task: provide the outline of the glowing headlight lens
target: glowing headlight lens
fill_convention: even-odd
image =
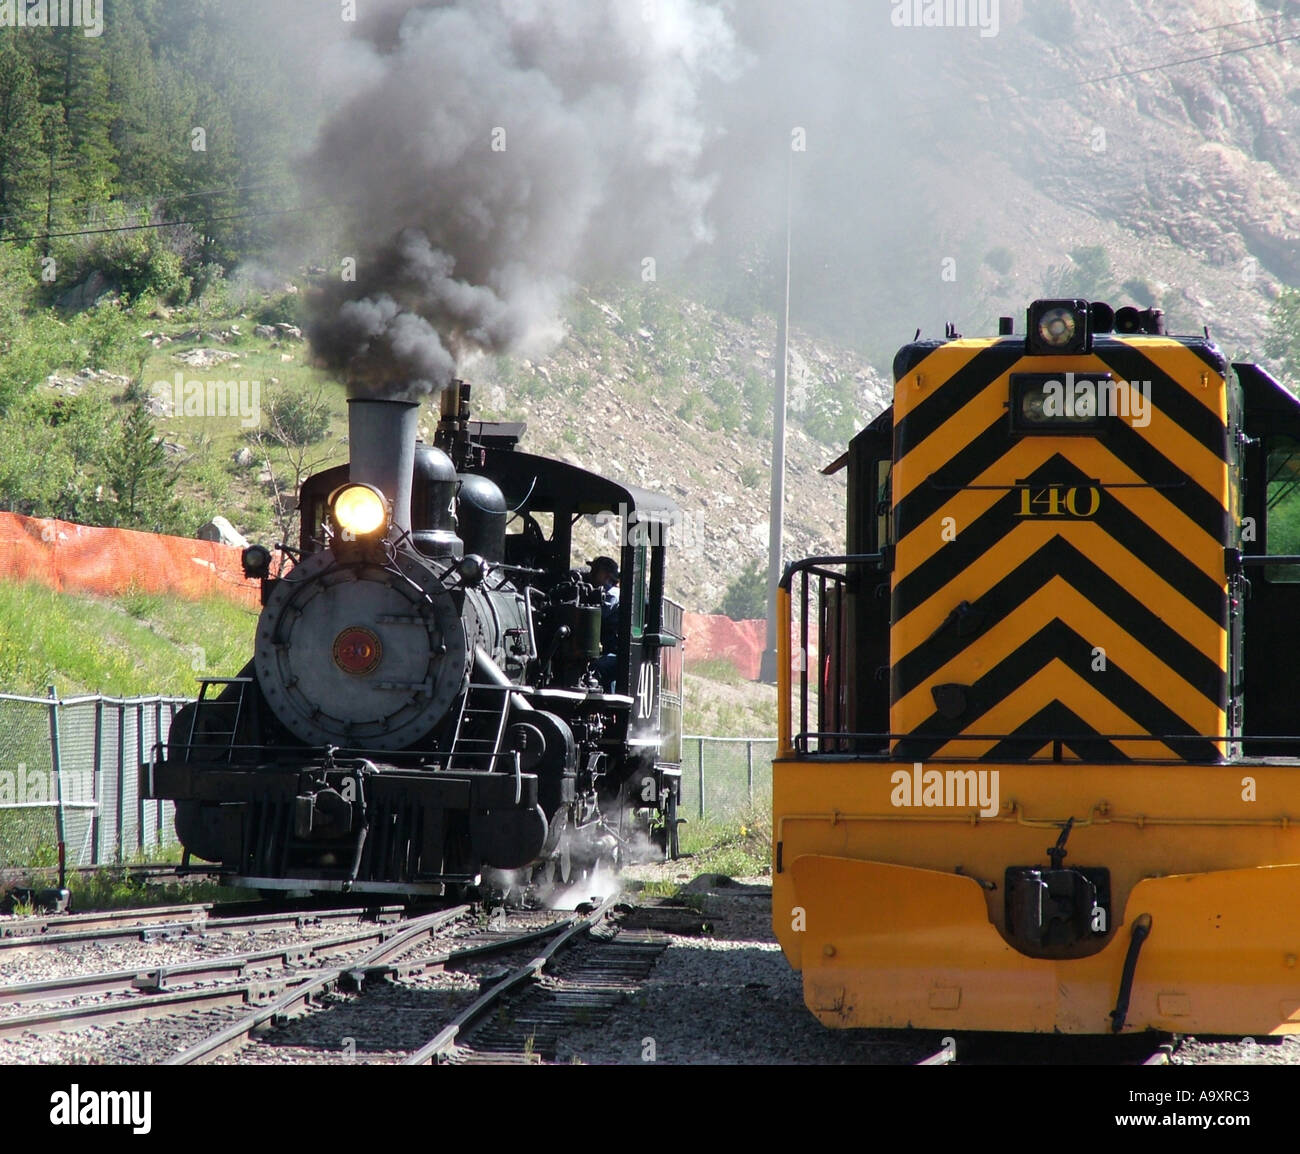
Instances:
[[[1041,316],[1038,326],[1038,336],[1045,345],[1056,347],[1066,347],[1073,341],[1078,325],[1078,319],[1075,313],[1068,309],[1059,307],[1048,310]]]
[[[349,485],[340,490],[332,502],[332,517],[339,529],[357,536],[368,536],[386,526],[387,514],[384,499],[376,489],[363,485]]]

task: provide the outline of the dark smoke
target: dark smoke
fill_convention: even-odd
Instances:
[[[555,337],[558,307],[573,278],[640,273],[644,258],[670,262],[709,235],[704,215],[714,182],[701,175],[701,159],[712,136],[698,109],[703,81],[733,75],[740,64],[730,29],[720,10],[690,0],[468,0],[464,3],[394,3],[322,64],[343,88],[305,165],[311,180],[342,210],[357,274],[315,294],[310,334],[317,357],[359,392],[417,394],[445,387],[467,355],[531,349]]]

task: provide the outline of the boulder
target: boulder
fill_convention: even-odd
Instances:
[[[244,548],[248,546],[247,540],[239,534],[225,517],[218,515],[199,529],[197,535],[198,539],[216,542],[240,548]]]
[[[237,359],[239,354],[228,351],[201,347],[172,355],[175,359],[188,366],[198,368],[210,368]]]
[[[117,298],[119,287],[101,272],[95,270],[84,281],[63,293],[56,301],[59,310],[66,313],[76,313],[90,309],[103,301]]]

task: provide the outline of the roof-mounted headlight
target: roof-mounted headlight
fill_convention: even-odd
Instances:
[[[1089,307],[1085,300],[1037,300],[1030,305],[1028,316],[1026,350],[1029,355],[1067,355],[1087,352],[1090,346]]]
[[[373,486],[362,484],[346,484],[334,492],[329,501],[330,519],[338,531],[343,534],[345,540],[383,536],[387,531],[389,520],[388,504],[381,492]]]

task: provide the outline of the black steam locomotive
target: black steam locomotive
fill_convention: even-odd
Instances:
[[[512,883],[575,883],[595,868],[651,846],[675,857],[681,745],[681,607],[664,597],[667,530],[677,510],[664,498],[517,448],[524,425],[469,420],[469,387],[458,382],[445,393],[434,445],[417,443],[419,405],[382,399],[349,401],[350,463],[311,476],[300,488],[301,540],[289,570],[272,577],[272,555],[259,545],[244,551],[245,573],[261,581],[263,603],[252,660],[236,678],[204,680],[198,699],[175,717],[168,741],[142,769],[142,795],[176,801],[176,829],[188,856],[219,863],[243,885],[257,889],[439,895],[482,882],[485,870],[514,871]],[[573,559],[573,528],[585,514],[620,518],[622,587],[616,610]]]

